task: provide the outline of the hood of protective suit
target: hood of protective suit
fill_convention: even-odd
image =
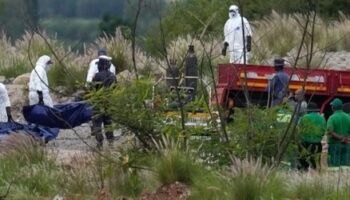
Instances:
[[[49,64],[48,64],[51,60],[51,58],[49,56],[45,55],[41,56],[38,60],[37,59],[36,66],[40,66],[41,67],[47,71],[49,68]]]
[[[234,5],[231,5],[229,8],[229,18],[235,18],[240,17],[239,9],[238,6]]]

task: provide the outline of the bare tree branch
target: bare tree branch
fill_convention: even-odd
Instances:
[[[143,0],[138,0],[138,4],[136,13],[132,29],[132,53],[133,67],[136,79],[138,80],[139,78],[137,68],[135,56],[135,49],[136,37],[136,33],[137,25],[138,21],[142,6]]]

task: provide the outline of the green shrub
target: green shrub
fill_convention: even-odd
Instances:
[[[281,122],[277,121],[279,114],[291,112],[290,107],[286,104],[277,108],[267,109],[252,106],[250,109],[242,108],[244,109],[236,108],[234,114],[235,122],[227,127],[231,137],[230,146],[237,157],[244,159],[248,155],[255,159],[261,158],[264,162],[271,162],[281,148],[281,141],[289,122]],[[291,128],[287,134],[291,136]],[[294,145],[288,145],[290,150]]]

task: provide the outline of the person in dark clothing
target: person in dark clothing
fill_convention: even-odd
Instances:
[[[288,87],[289,77],[284,71],[284,59],[275,59],[274,62],[274,66],[276,73],[269,84],[267,89],[271,98],[271,107],[274,107],[282,103],[284,98],[288,92]]]
[[[107,56],[103,55],[99,57],[98,66],[98,68],[99,72],[95,75],[92,81],[95,85],[96,90],[98,90],[102,88],[110,88],[113,84],[117,82],[117,80],[114,74],[109,71],[109,68],[111,64],[111,58]],[[103,125],[105,129],[107,126],[111,125],[111,117],[104,113],[100,113],[99,111],[95,110],[94,116],[92,121],[93,125],[92,131],[95,133],[95,137],[98,143],[98,145],[102,145],[103,140],[104,138],[102,132],[102,125]],[[114,137],[114,136],[112,131],[106,131],[105,133],[107,140],[112,141],[113,141]],[[107,105],[102,105],[105,106]]]

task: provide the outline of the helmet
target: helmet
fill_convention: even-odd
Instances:
[[[284,59],[280,58],[276,58],[274,61],[274,67],[276,71],[283,70],[284,69],[285,61]]]
[[[98,53],[97,51],[98,55],[99,56],[104,55],[108,54],[107,53],[105,48],[102,48],[98,49]]]

